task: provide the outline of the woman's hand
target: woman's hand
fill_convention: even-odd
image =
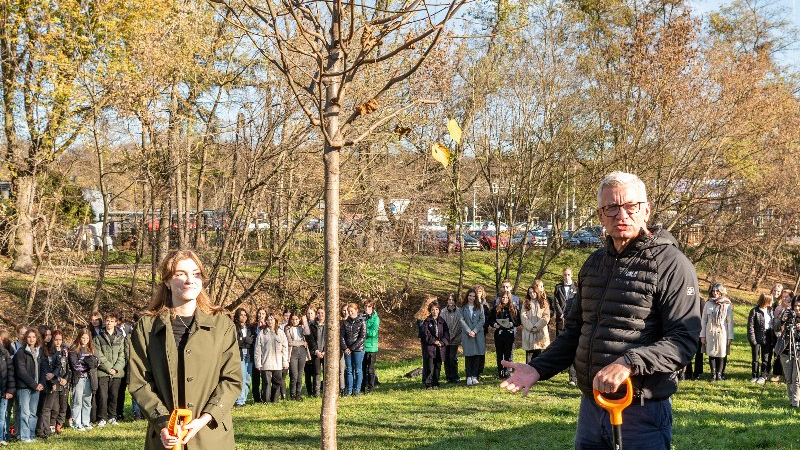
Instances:
[[[470,336],[468,337],[475,338],[477,334],[476,333],[475,331],[471,331],[467,334]]]
[[[47,373],[45,377],[48,381],[52,380],[52,377],[53,379],[55,375],[52,373]]]
[[[211,421],[213,417],[208,413],[204,413],[199,417],[194,419],[187,424],[182,427],[187,433],[182,442],[182,444],[186,444],[203,428]]]
[[[45,388],[44,387],[40,382],[39,384],[37,384],[36,389],[37,391],[41,391]]]
[[[166,427],[161,429],[160,437],[162,445],[165,449],[171,449],[177,445],[178,445],[179,441],[178,437],[171,435]],[[179,434],[182,427],[179,424],[176,428],[176,432]]]
[[[350,349],[348,348],[346,348],[344,352],[346,355],[350,355],[352,353]]]

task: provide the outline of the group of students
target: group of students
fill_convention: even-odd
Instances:
[[[264,308],[257,308],[253,322],[245,308],[236,309],[234,319],[241,359],[242,391],[234,406],[245,406],[251,393],[254,403],[274,403],[287,398],[286,375],[289,379],[288,398],[295,401],[303,401],[303,382],[306,387],[306,394],[311,397],[319,397],[322,392],[322,380],[324,359],[328,353],[326,345],[325,309],[310,306],[303,315],[295,311],[285,310],[281,315],[271,314]],[[373,392],[377,381],[375,366],[377,357],[380,320],[371,299],[362,301],[363,313],[355,302],[342,306],[339,341],[341,395],[346,396]]]
[[[513,286],[510,280],[504,280],[493,303],[489,303],[484,286],[476,285],[468,291],[458,305],[454,293],[449,296],[446,305],[440,305],[436,297],[426,296],[416,316],[423,361],[422,373],[424,388],[437,390],[440,384],[441,366],[444,361],[446,382],[459,383],[458,358],[459,347],[461,345],[465,361],[466,382],[468,386],[478,385],[485,366],[486,340],[489,330],[493,330],[498,379],[507,379],[511,373],[502,365],[502,361],[513,361],[513,351],[517,333],[521,333],[521,346],[526,354],[526,362],[530,362],[548,347],[552,339],[564,331],[565,317],[575,299],[576,290],[572,280],[572,269],[568,267],[563,270],[563,281],[556,285],[553,296],[548,296],[542,280],[537,279],[528,287],[524,301],[512,293]],[[575,368],[570,368],[569,385],[575,385]]]
[[[782,284],[775,284],[769,294],[764,293],[760,294],[758,303],[748,312],[747,335],[751,350],[751,383],[763,384],[767,381],[778,382],[783,377],[786,383],[791,407],[798,407],[800,403],[800,367],[797,356],[797,351],[800,347],[800,322],[797,318],[800,313],[800,296],[795,296],[791,290],[783,288]],[[703,373],[703,353],[708,354],[710,371],[709,381],[713,382],[725,379],[725,371],[731,344],[734,338],[734,322],[733,305],[727,294],[727,289],[720,283],[713,283],[709,291],[709,297],[702,309],[702,326],[698,351],[693,365],[686,366],[683,376],[696,379]]]
[[[112,311],[103,315],[96,313],[91,318],[91,327],[80,329],[70,342],[66,339],[62,330],[43,325],[36,328],[18,327],[16,340],[4,328],[0,330],[0,445],[6,445],[12,438],[27,443],[59,433],[69,425],[78,430],[90,430],[95,425],[101,427],[115,424],[122,419],[126,385],[125,376],[128,360],[126,343],[133,326]],[[141,416],[135,411],[134,416]]]

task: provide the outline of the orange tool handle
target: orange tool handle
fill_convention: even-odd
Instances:
[[[189,432],[182,429],[180,435],[177,434],[177,426],[189,423],[192,419],[192,411],[188,409],[174,409],[170,416],[167,429],[170,435],[178,437],[181,442]],[[183,450],[183,444],[179,442],[176,446],[173,447],[173,450]]]
[[[605,398],[598,390],[593,389],[593,394],[597,404],[608,411],[610,415],[610,421],[612,425],[622,425],[622,411],[632,403],[633,397],[633,388],[630,378],[626,378],[624,382],[627,387],[627,389],[625,397],[615,400]]]

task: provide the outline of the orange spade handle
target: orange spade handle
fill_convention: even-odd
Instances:
[[[181,442],[189,431],[181,430],[180,436],[177,433],[177,426],[189,423],[192,419],[192,411],[188,409],[174,409],[170,416],[167,429],[170,435],[178,437]],[[183,444],[179,442],[176,446],[173,447],[173,450],[183,450]]]
[[[608,411],[610,415],[610,421],[612,425],[622,425],[622,411],[632,403],[633,397],[633,388],[630,378],[626,378],[623,382],[627,385],[627,389],[625,397],[615,400],[607,399],[597,390],[593,388],[593,394],[597,404]]]

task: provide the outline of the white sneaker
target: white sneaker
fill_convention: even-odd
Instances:
[[[473,386],[475,385],[479,385],[480,383],[477,377],[473,377]]]
[[[105,420],[101,420],[97,423],[97,427],[103,427],[107,425],[107,421]]]
[[[111,418],[113,419],[109,419],[108,424],[111,425],[117,425],[118,423],[116,418]]]
[[[765,384],[766,380],[764,377],[759,377],[756,382],[758,384]]]
[[[757,377],[754,377],[750,379],[750,383],[756,383],[758,379]]]

